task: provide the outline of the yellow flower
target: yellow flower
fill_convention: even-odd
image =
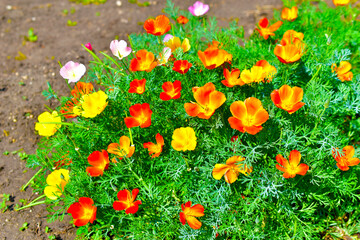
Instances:
[[[61,118],[56,111],[53,111],[52,114],[48,112],[44,112],[38,116],[38,121],[40,121],[35,124],[35,130],[37,130],[40,136],[50,136],[54,135],[57,130],[57,129],[61,127],[61,124],[51,124],[57,122],[61,123]]]
[[[61,196],[65,186],[69,180],[69,170],[63,169],[58,169],[60,170],[55,170],[47,176],[46,183],[49,185],[45,187],[44,192],[44,193],[49,199],[54,200]]]
[[[186,38],[184,39],[182,43],[181,42],[179,37],[174,37],[172,38],[166,42],[165,41],[165,46],[170,48],[173,53],[177,48],[181,47],[182,48],[184,53],[190,50],[191,46],[190,47],[189,40]]]
[[[86,118],[94,118],[104,110],[108,103],[106,101],[108,97],[104,92],[100,90],[100,91],[84,95],[82,97],[78,106],[74,107],[73,111],[76,115],[85,117]]]
[[[197,142],[196,141],[197,139],[195,135],[195,131],[191,127],[187,127],[185,128],[181,127],[176,129],[175,130],[173,134],[172,139],[173,139],[171,143],[172,146],[175,150],[180,151],[194,150],[196,146]]]

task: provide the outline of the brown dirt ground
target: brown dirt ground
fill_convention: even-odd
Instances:
[[[4,213],[0,213],[0,240],[25,239],[48,239],[48,235],[54,235],[59,239],[75,239],[76,228],[69,224],[70,216],[66,216],[63,222],[47,223],[46,218],[48,213],[44,204],[17,212],[13,210],[14,205],[19,203],[20,199],[34,200],[36,196],[29,187],[24,193],[19,190],[36,172],[25,168],[25,162],[20,160],[16,154],[2,155],[6,151],[11,152],[23,148],[26,153],[34,154],[39,136],[35,134],[34,124],[38,115],[45,110],[44,104],[54,107],[58,105],[57,101],[47,102],[40,93],[47,88],[45,83],[49,81],[58,93],[68,95],[68,89],[65,82],[59,74],[58,60],[64,63],[71,60],[81,62],[87,65],[91,58],[80,45],[90,42],[97,51],[108,50],[110,42],[118,35],[120,39],[126,39],[127,34],[139,32],[144,33],[144,29],[138,23],[143,22],[150,16],[158,16],[165,5],[165,0],[149,1],[153,3],[148,7],[140,7],[125,0],[121,0],[121,6],[117,6],[116,0],[109,0],[103,5],[82,5],[70,3],[66,0],[0,0],[0,45],[2,49],[0,53],[0,179],[0,204],[2,200],[2,193],[11,194],[11,199],[7,204],[10,208]],[[239,25],[243,25],[248,36],[252,32],[258,20],[263,16],[271,17],[273,8],[282,8],[281,0],[205,0],[210,6],[209,16],[218,16],[221,25],[226,25],[231,19],[239,18]],[[39,37],[37,42],[23,42],[24,37],[31,26]],[[196,0],[174,0],[176,6],[184,9],[193,4]],[[28,58],[22,61],[15,60],[19,50]],[[64,16],[62,12],[65,8],[70,11],[73,7],[75,13]],[[19,229],[25,221],[29,223],[28,229],[21,231]],[[68,19],[78,22],[77,26],[67,26]],[[51,233],[45,233],[45,226],[51,227]],[[20,85],[21,80],[25,85]]]

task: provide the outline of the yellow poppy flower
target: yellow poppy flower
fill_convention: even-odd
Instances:
[[[38,131],[39,135],[44,136],[50,136],[54,135],[58,128],[59,129],[61,126],[61,124],[56,124],[53,122],[57,122],[61,123],[61,118],[56,111],[51,112],[53,113],[45,112],[44,112],[38,116],[38,121],[40,121],[35,124],[35,130]]]
[[[49,199],[54,200],[61,196],[65,186],[68,183],[69,179],[69,170],[63,169],[58,169],[60,170],[55,170],[47,176],[46,183],[49,185],[45,187],[44,192],[44,193]]]

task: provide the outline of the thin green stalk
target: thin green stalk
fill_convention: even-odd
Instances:
[[[81,45],[86,51],[92,55],[94,59],[95,59],[99,62],[103,64],[103,63],[99,57],[92,51],[87,48],[82,44]]]
[[[43,169],[44,171],[44,167],[43,166],[40,170],[39,168],[39,171],[33,175],[33,177],[24,185],[20,188],[20,191],[24,191],[29,184],[40,174]]]
[[[47,202],[44,200],[42,201],[41,201],[30,204],[27,205],[13,210],[18,211],[19,211],[30,207],[42,204],[44,204]]]
[[[54,112],[53,111],[50,107],[45,104],[44,105],[50,112]]]
[[[103,52],[100,51],[101,55],[102,54],[111,61],[120,69],[121,69],[121,67],[116,60],[115,60],[107,54]]]
[[[40,124],[57,124],[64,125],[73,126],[84,129],[88,130],[88,128],[77,125],[73,123],[61,122],[37,122]]]

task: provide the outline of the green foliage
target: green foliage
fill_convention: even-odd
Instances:
[[[77,25],[77,21],[71,21],[70,18],[67,22],[67,26],[76,26]]]
[[[299,6],[299,17],[293,22],[285,21],[275,35],[266,40],[255,31],[248,40],[244,38],[244,29],[231,22],[228,28],[219,29],[215,18],[195,17],[188,12],[181,11],[169,1],[165,13],[174,20],[182,14],[191,20],[185,25],[174,24],[170,34],[190,40],[191,49],[186,54],[180,49],[173,53],[175,59],[187,60],[194,65],[185,75],[172,71],[172,63],[154,68],[151,72],[131,72],[127,70],[133,55],[128,56],[120,61],[104,53],[103,60],[93,54],[94,60],[88,68],[87,78],[81,81],[99,84],[108,96],[108,104],[103,112],[94,118],[77,117],[72,124],[61,126],[54,136],[42,138],[35,155],[29,156],[27,163],[30,168],[44,167],[49,173],[60,160],[71,159],[72,163],[61,167],[70,169],[70,180],[65,187],[62,197],[55,200],[49,200],[50,221],[63,218],[68,208],[81,197],[90,197],[97,207],[96,222],[78,228],[77,234],[86,239],[101,239],[105,238],[122,239],[214,239],[218,233],[222,239],[318,239],[327,235],[342,237],[359,233],[360,165],[350,167],[349,171],[340,171],[331,153],[348,145],[359,146],[360,86],[359,64],[360,22],[355,20],[360,11],[350,6],[330,8],[323,2],[313,5],[306,1]],[[223,49],[232,54],[231,69],[250,69],[258,60],[265,59],[278,70],[271,82],[263,82],[229,88],[220,83],[224,79],[223,68],[205,69],[196,52],[204,51],[213,40],[221,42]],[[254,135],[240,132],[231,128],[228,121],[231,116],[230,105],[236,101],[243,101],[250,97],[259,98],[270,117],[260,132]],[[123,135],[133,138],[136,152],[132,157],[121,159],[111,154],[110,159],[116,158],[117,163],[111,162],[109,168],[100,177],[91,177],[85,172],[89,165],[87,159],[92,152],[107,149],[110,143],[117,143]],[[200,87],[211,81],[217,90],[225,94],[226,102],[207,120],[189,116],[184,109],[184,103],[195,102],[192,87]],[[303,33],[307,49],[300,61],[290,64],[282,64],[274,54],[274,48],[285,32],[291,29]],[[275,106],[269,95],[284,84],[301,87],[304,92],[303,107],[291,114]],[[240,174],[236,182],[230,184],[213,178],[212,173],[215,164],[224,164],[231,156],[243,156],[247,166],[253,167],[253,172],[247,176]],[[280,154],[288,159],[289,153],[296,149],[302,154],[301,163],[307,164],[310,168],[305,175],[286,179],[276,167],[276,156]],[[152,111],[151,126],[147,128],[134,127],[129,130],[124,123],[124,118],[129,116],[129,107],[137,103],[149,103]],[[123,211],[115,211],[112,206],[120,189],[140,189],[137,199],[142,201],[137,214],[127,214]],[[197,145],[194,151],[178,152],[171,147],[173,130],[181,127],[192,127],[196,133]],[[189,201],[205,207],[205,216],[198,218],[203,224],[199,230],[191,229],[187,223],[184,227],[179,220],[181,205]],[[145,49],[159,55],[165,45],[159,43],[161,39],[149,34],[133,34],[128,38],[133,51]],[[182,84],[181,99],[166,101],[159,99],[163,82],[180,80]],[[345,60],[352,63],[353,80],[341,82],[330,67]],[[151,158],[142,143],[154,142],[157,132],[164,136],[165,146],[159,157]],[[146,78],[146,91],[141,95],[128,92],[131,80]],[[46,185],[46,174],[42,172],[36,178],[32,188],[42,193]],[[49,84],[49,90],[42,93],[49,99],[57,96]],[[275,10],[273,23],[280,20],[280,13]],[[64,97],[60,100],[63,106],[70,98]],[[235,142],[229,141],[235,134],[239,140]],[[355,157],[360,155],[356,148]]]
[[[27,229],[29,224],[30,223],[24,222],[22,226],[22,227],[19,228],[19,231],[23,231]]]
[[[7,201],[10,201],[10,194],[4,194],[6,193],[2,194],[2,202],[0,204],[0,210],[4,213],[8,208],[8,206],[6,204]]]
[[[24,40],[27,41],[32,42],[36,42],[38,40],[38,36],[34,33],[34,29],[33,28],[29,28],[28,32],[28,36],[24,36]]]

